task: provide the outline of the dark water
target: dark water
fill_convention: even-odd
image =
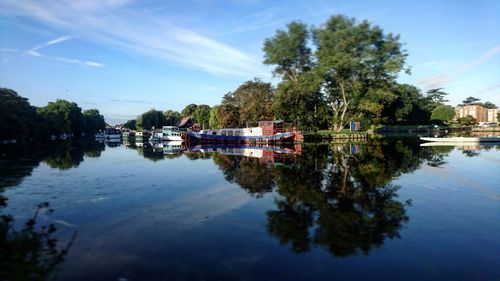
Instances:
[[[171,147],[115,144],[111,146],[94,142],[68,142],[60,144],[0,147],[0,194],[8,200],[0,213],[13,215],[18,229],[32,216],[37,202],[49,202],[54,213],[41,212],[38,217],[38,225],[56,224],[57,231],[53,233],[59,248],[66,247],[75,231],[77,236],[64,259],[51,274],[58,280],[500,280],[500,146],[421,147],[415,138],[371,140],[369,144],[310,144],[288,147],[195,147],[183,152]]]

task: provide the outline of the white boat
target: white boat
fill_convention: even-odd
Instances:
[[[107,128],[104,132],[100,132],[95,134],[95,138],[99,140],[120,140],[121,138],[121,131],[118,129],[111,128]]]
[[[182,141],[182,135],[184,131],[177,127],[173,126],[163,126],[162,129],[162,140],[167,141]]]
[[[163,152],[163,154],[167,155],[178,154],[182,152],[183,148],[183,142],[181,141],[167,141],[162,144]]]
[[[500,137],[444,137],[446,138],[438,137],[420,137],[421,142],[422,141],[429,142],[436,142],[457,143],[470,143],[489,142],[500,142]]]

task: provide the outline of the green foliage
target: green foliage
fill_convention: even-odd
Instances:
[[[0,280],[16,280],[23,281],[48,280],[56,268],[64,259],[76,236],[76,232],[70,241],[62,250],[54,236],[57,230],[54,224],[43,226],[37,226],[37,218],[41,210],[48,209],[49,204],[46,202],[38,205],[37,209],[33,217],[26,222],[20,230],[14,229],[14,218],[10,215],[0,215]],[[6,207],[6,199],[0,195],[0,208]]]
[[[165,125],[171,126],[175,126],[177,123],[182,117],[181,113],[172,110],[168,110],[163,113],[165,117]]]
[[[309,70],[312,66],[311,57],[311,50],[307,45],[310,34],[306,25],[295,21],[287,24],[287,31],[278,30],[273,38],[269,38],[265,40],[263,49],[264,53],[264,64],[276,65],[273,74],[281,76],[286,80],[297,80],[300,74]]]
[[[448,101],[444,97],[449,94],[445,92],[444,92],[442,88],[438,88],[434,89],[431,89],[427,91],[427,93],[426,97],[428,100],[428,105],[431,112],[437,107],[441,105],[445,105],[443,104]]]
[[[412,85],[395,83],[392,87],[392,91],[394,96],[393,100],[385,106],[382,112],[382,123],[387,124],[410,124],[421,123],[421,122],[429,119],[431,114],[429,110],[427,97],[423,96],[419,89]]]
[[[498,107],[494,104],[490,102],[485,102],[481,104],[483,105],[482,106],[488,109],[494,109]]]
[[[0,140],[35,136],[40,133],[39,119],[35,108],[29,104],[28,99],[20,96],[13,90],[5,88],[0,88]]]
[[[195,111],[194,113],[194,117],[197,123],[199,123],[202,127],[203,128],[208,128],[209,126],[210,114],[211,110],[210,106],[202,104],[197,106]]]
[[[331,17],[324,26],[313,31],[317,47],[316,56],[320,73],[325,81],[324,85],[327,98],[332,110],[332,129],[337,131],[342,129],[348,121],[359,118],[359,113],[363,113],[370,117],[374,117],[376,122],[380,119],[383,107],[394,99],[389,89],[400,71],[404,69],[404,65],[407,54],[401,47],[398,35],[389,34],[385,35],[380,27],[372,25],[366,21],[359,23],[354,20],[341,15]]]
[[[187,117],[194,117],[194,116],[197,106],[196,104],[188,104],[181,112],[182,116]]]
[[[49,102],[46,107],[41,107],[37,109],[38,114],[42,117],[43,122],[46,127],[47,131],[51,134],[57,135],[63,133],[72,133],[76,136],[80,136],[84,129],[85,119],[80,107],[76,103],[59,99],[54,102]]]
[[[132,130],[136,130],[137,129],[136,124],[137,121],[132,119],[133,120],[128,120],[128,121],[124,123],[122,127]]]
[[[162,111],[154,110],[156,109],[152,109],[142,114],[140,120],[138,119],[136,123],[137,124],[141,123],[140,124],[140,125],[143,129],[147,129],[149,130],[153,128],[160,128],[164,125],[166,124],[166,119]]]
[[[463,100],[461,106],[470,105],[478,105],[480,100],[481,99],[470,96]]]
[[[472,116],[468,115],[469,116],[462,117],[457,119],[457,122],[461,125],[469,126],[473,126],[478,124],[477,120]]]
[[[265,83],[258,79],[254,79],[246,82],[240,86],[238,88],[232,95],[233,97],[233,105],[239,109],[239,120],[240,125],[257,125],[259,121],[266,120],[272,120],[274,117],[272,106],[274,95],[274,90],[270,83]]]
[[[448,105],[440,105],[435,108],[432,112],[431,118],[432,120],[436,120],[444,122],[448,122],[453,119],[455,115],[455,111],[453,107]]]
[[[210,112],[209,125],[209,127],[212,129],[218,129],[223,128],[222,125],[222,119],[220,110],[220,106],[213,106]]]
[[[310,71],[298,77],[297,82],[289,81],[284,81],[279,84],[277,88],[273,106],[276,118],[292,122],[300,129],[315,130],[325,128],[328,121],[329,112],[325,101],[320,89],[322,80],[314,73]]]
[[[101,130],[105,129],[106,124],[105,121],[104,116],[100,114],[100,112],[96,109],[94,109],[84,110],[83,115],[85,120],[85,124],[84,129],[85,133],[92,136],[97,132]]]

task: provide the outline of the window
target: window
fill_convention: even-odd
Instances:
[[[233,130],[228,130],[228,136],[233,136]]]
[[[222,136],[226,136],[227,133],[226,130],[222,130],[221,133]]]

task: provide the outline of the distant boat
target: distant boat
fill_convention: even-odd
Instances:
[[[112,128],[108,128],[103,131],[105,132],[100,132],[95,134],[95,138],[98,140],[120,140],[121,138],[121,131],[118,129]]]
[[[292,128],[285,128],[282,121],[260,121],[258,127],[244,128],[228,128],[213,130],[201,130],[200,132],[188,131],[187,134],[188,141],[209,142],[243,143],[263,143],[282,142],[300,140],[300,132],[296,131]]]
[[[440,137],[420,137],[421,142],[422,141],[429,142],[436,142],[457,143],[470,143],[489,142],[500,142],[500,137],[444,137],[446,138]]]

